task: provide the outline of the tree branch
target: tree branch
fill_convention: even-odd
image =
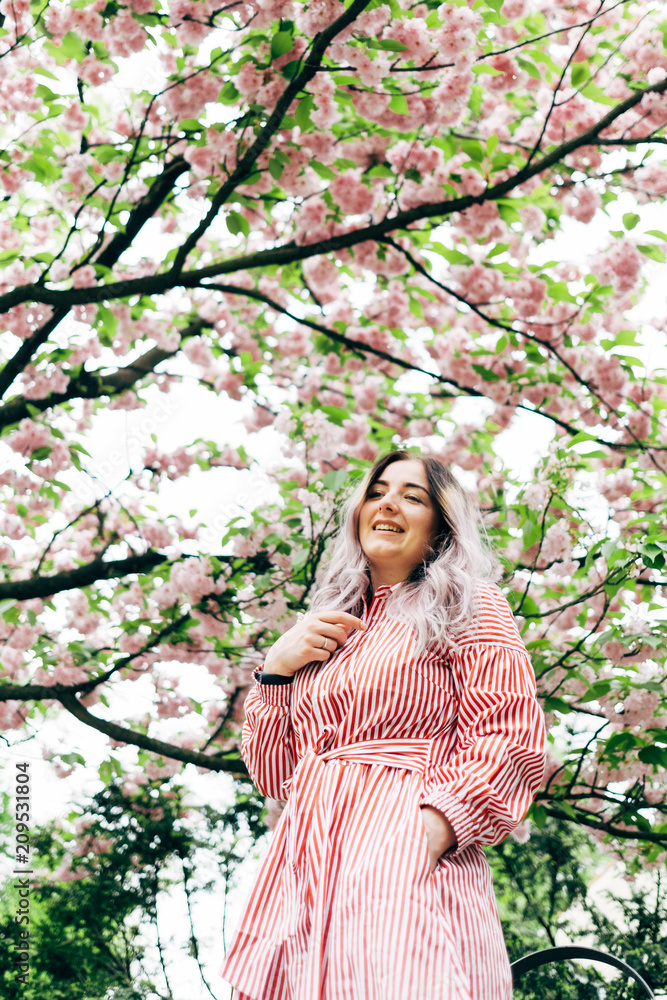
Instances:
[[[351,247],[366,241],[378,241],[388,233],[407,228],[415,222],[462,211],[475,205],[503,197],[528,180],[549,168],[582,146],[593,145],[599,134],[610,127],[622,115],[636,106],[646,94],[667,92],[667,78],[656,84],[637,91],[610,111],[586,131],[554,148],[540,159],[477,196],[466,196],[418,206],[382,220],[374,225],[329,237],[316,243],[301,245],[290,244],[241,256],[175,275],[171,271],[92,287],[57,290],[41,288],[33,284],[22,285],[0,296],[0,314],[25,301],[32,301],[59,306],[70,306],[138,295],[151,295],[164,293],[175,287],[187,288],[208,287],[203,283],[209,279],[243,270],[286,264],[330,252]]]
[[[39,576],[24,580],[10,580],[0,582],[0,599],[13,599],[19,601],[48,597],[60,592],[84,587],[98,581],[122,577],[128,574],[145,572],[167,561],[167,555],[155,552],[141,553],[124,559],[107,561],[99,558],[83,566],[49,576]]]
[[[248,777],[248,772],[242,760],[215,755],[208,755],[200,752],[179,747],[93,715],[72,692],[57,685],[52,686],[38,685],[8,685],[0,684],[0,701],[5,702],[10,700],[31,701],[57,701],[69,712],[82,723],[106,735],[112,739],[138,747],[168,758],[178,760],[214,771],[227,773],[239,777]]]
[[[216,755],[210,756],[194,750],[185,749],[145,735],[136,731],[96,717],[84,707],[76,697],[70,694],[61,693],[58,698],[63,707],[82,723],[103,733],[113,739],[133,745],[171,759],[178,760],[214,771],[222,771],[240,777],[247,777],[248,773],[243,761],[236,758],[227,758]]]
[[[18,395],[0,406],[0,429],[30,416],[29,408],[44,411],[72,399],[95,399],[100,397],[117,395],[129,389],[139,380],[153,371],[163,361],[176,355],[185,340],[212,326],[210,322],[200,318],[194,321],[181,332],[181,341],[176,351],[166,351],[157,347],[150,349],[130,364],[109,373],[101,371],[83,371],[77,379],[70,380],[66,390],[61,393],[52,393],[43,398],[26,400]]]
[[[303,69],[293,77],[289,84],[278,100],[266,124],[227,180],[212,199],[210,208],[205,217],[178,250],[171,271],[175,275],[180,273],[188,255],[207,230],[230,195],[244,178],[248,176],[261,153],[265,150],[280,127],[282,120],[295,97],[317,73],[320,61],[332,39],[341,31],[354,21],[371,0],[354,0],[345,12],[330,25],[315,36],[310,53],[305,60]]]
[[[575,821],[571,814],[560,809],[555,805],[544,803],[544,807],[548,814],[556,818],[586,826],[607,833],[612,836],[625,840],[642,840],[652,843],[667,845],[667,832],[661,833],[650,830],[626,829],[614,826],[612,822],[592,819],[590,814],[580,809],[573,807],[578,817]]]

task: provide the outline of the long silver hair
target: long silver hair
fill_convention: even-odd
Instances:
[[[440,530],[433,540],[424,560],[388,597],[386,611],[390,617],[411,627],[415,635],[417,652],[423,651],[434,643],[446,647],[455,643],[455,634],[471,621],[474,616],[476,583],[481,580],[495,580],[498,576],[498,565],[485,535],[479,511],[445,464],[435,456],[414,454],[400,449],[383,456],[370,469],[363,481],[341,507],[338,532],[334,538],[325,572],[311,603],[311,610],[339,610],[361,615],[364,600],[372,593],[369,564],[359,542],[359,516],[361,507],[372,487],[388,466],[397,461],[418,460],[423,464],[431,498],[440,515]]]

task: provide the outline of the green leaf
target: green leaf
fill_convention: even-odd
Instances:
[[[56,46],[52,43],[47,43],[47,46],[54,56],[57,62],[61,63],[69,59],[73,59],[81,63],[88,54],[83,42],[79,35],[73,32],[68,32],[64,36],[60,45]]]
[[[229,232],[233,235],[237,235],[241,233],[246,236],[248,236],[250,232],[249,222],[239,213],[235,211],[230,211],[226,217],[226,224]]]
[[[638,753],[639,760],[645,763],[667,767],[667,750],[661,748],[655,745],[652,745],[641,749]]]
[[[12,249],[8,249],[0,251],[0,267],[6,267],[11,263],[18,258],[19,254],[18,250]]]
[[[595,682],[591,685],[585,695],[580,699],[581,703],[587,703],[592,701],[596,701],[601,697],[609,693],[611,689],[611,681],[605,680]]]
[[[183,130],[194,131],[202,131],[205,127],[197,119],[189,118],[184,120],[179,123],[179,129]]]
[[[343,408],[329,405],[324,405],[318,408],[328,417],[330,421],[338,426],[342,426],[345,420],[350,419],[351,415],[349,411]]]
[[[648,230],[645,235],[653,236],[653,237],[667,241],[667,234],[659,230]]]
[[[396,113],[405,115],[409,114],[408,104],[406,98],[403,94],[394,94],[389,102],[388,109]]]
[[[322,179],[329,180],[335,179],[336,173],[328,166],[316,160],[310,160],[309,165]]]
[[[535,803],[533,803],[530,808],[528,815],[535,824],[538,829],[542,829],[545,825],[548,817],[545,807]]]
[[[473,370],[486,382],[496,382],[500,380],[500,376],[491,370],[481,365],[473,364],[472,365]]]
[[[271,38],[271,59],[273,60],[291,51],[294,44],[294,40],[292,32],[288,31],[280,31]]]
[[[579,63],[575,63],[571,69],[571,78],[572,84],[575,88],[579,88],[590,76],[590,71],[586,62]]]
[[[476,75],[488,74],[489,75],[503,75],[502,71],[497,69],[489,64],[482,63],[473,67],[472,72]]]
[[[232,104],[237,102],[240,96],[239,92],[233,82],[230,80],[225,83],[218,96],[218,102],[225,104]]]
[[[309,558],[310,550],[306,547],[292,553],[290,559],[293,570],[297,571],[303,567]]]
[[[509,249],[509,244],[499,243],[489,251],[490,252],[486,255],[486,259],[489,259],[503,253]]]
[[[580,431],[572,437],[569,441],[567,445],[568,448],[585,441],[594,441],[596,440],[595,436],[589,433],[584,431]]]
[[[607,92],[601,88],[589,83],[581,92],[582,95],[598,103],[615,107],[618,103],[616,99],[608,96]]]
[[[273,156],[269,161],[269,172],[271,176],[274,180],[279,181],[281,178],[284,168],[282,164]]]
[[[628,230],[634,229],[636,225],[640,222],[640,217],[637,213],[628,212],[623,215],[622,219],[624,227]]]
[[[460,264],[473,265],[473,260],[469,256],[455,249],[449,249],[442,244],[437,242],[434,242],[431,247],[447,260],[450,264]]]
[[[399,41],[392,39],[374,39],[368,43],[367,42],[369,48],[379,49],[385,51],[402,52],[408,49],[407,45]]]
[[[308,95],[299,101],[294,117],[295,122],[303,132],[315,127],[310,116],[312,110],[314,110],[314,99],[312,95]]]
[[[325,487],[335,493],[337,493],[343,486],[346,482],[348,477],[348,471],[345,469],[339,469],[327,472],[322,478],[322,482]]]
[[[461,149],[473,160],[477,162],[482,162],[484,158],[484,150],[481,144],[478,141],[465,139],[461,141]]]
[[[638,245],[637,248],[644,256],[661,263],[665,263],[667,259],[664,252],[654,245]]]
[[[532,79],[538,80],[542,80],[542,75],[536,65],[523,57],[518,56],[516,60],[521,69],[525,71]]]

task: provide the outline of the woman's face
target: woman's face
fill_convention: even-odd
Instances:
[[[398,460],[388,465],[370,488],[359,512],[359,539],[363,552],[368,557],[373,587],[392,585],[406,579],[415,568],[422,563],[431,542],[436,538],[440,525],[440,515],[429,493],[425,469],[419,460]]]

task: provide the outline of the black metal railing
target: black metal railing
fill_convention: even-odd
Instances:
[[[650,987],[639,973],[623,960],[593,948],[574,946],[562,946],[549,948],[531,953],[513,962],[511,966],[514,986],[516,986],[521,976],[530,971],[552,962],[562,961],[572,959],[584,959],[602,963],[620,970],[627,978],[632,979],[643,989],[646,997],[655,1000],[655,995]]]

